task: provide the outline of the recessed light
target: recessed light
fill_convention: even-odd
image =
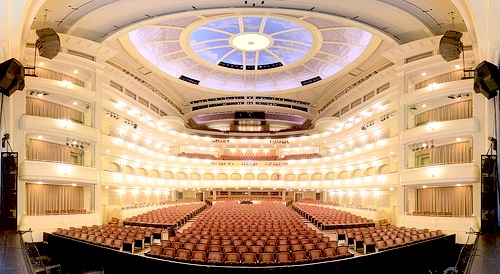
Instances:
[[[74,74],[76,74],[80,72],[76,69],[74,70],[73,71]]]
[[[426,76],[427,75],[426,72],[422,72],[421,74],[422,76]]]

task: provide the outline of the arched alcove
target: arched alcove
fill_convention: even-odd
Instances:
[[[390,173],[390,168],[389,164],[384,164],[380,166],[379,169],[379,174],[385,174]]]
[[[375,170],[376,171],[374,167],[368,167],[365,171],[365,176],[375,175],[376,174]]]
[[[311,180],[323,180],[323,174],[321,173],[314,173],[312,176]]]
[[[109,171],[115,172],[119,172],[121,171],[120,169],[120,165],[116,163],[112,162],[110,162],[109,165]]]
[[[348,172],[346,171],[341,171],[339,174],[338,178],[341,179],[348,179]]]
[[[124,168],[124,173],[127,174],[133,174],[135,173],[134,170],[131,166],[127,165],[125,165]]]
[[[162,174],[165,176],[162,176],[166,179],[173,179],[175,178],[173,173],[170,171],[166,171]]]
[[[160,174],[158,170],[154,169],[153,168],[150,172],[150,177],[159,178],[160,178]]]
[[[328,172],[327,174],[326,172],[325,179],[328,180],[334,180],[335,178],[335,173],[333,172]]]
[[[242,178],[241,174],[237,173],[232,173],[230,176],[230,180],[241,180]]]
[[[178,172],[177,175],[177,179],[180,180],[187,180],[188,178],[187,174],[183,172]]]
[[[354,170],[353,170],[352,175],[353,179],[355,177],[360,177],[364,174],[362,174],[362,170],[360,169],[356,169]]]
[[[190,180],[201,180],[202,178],[200,174],[198,173],[191,173],[190,176]]]
[[[221,173],[217,174],[217,180],[226,180],[227,182],[228,178],[228,175],[224,173]]]
[[[148,174],[147,170],[141,167],[140,167],[138,168],[137,169],[137,173],[136,171],[137,175],[145,176],[148,176]]]
[[[255,180],[255,174],[250,173],[246,173],[243,178],[245,180]]]

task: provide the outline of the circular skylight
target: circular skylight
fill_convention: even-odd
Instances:
[[[248,70],[270,69],[290,64],[300,59],[310,50],[313,40],[311,33],[303,26],[283,19],[259,16],[241,16],[221,19],[207,23],[195,29],[190,38],[190,44],[194,52],[210,63],[230,68]]]
[[[312,12],[268,9],[259,10],[233,9],[227,11],[219,10],[202,10],[185,13],[179,13],[155,19],[153,24],[140,27],[130,32],[122,40],[131,54],[148,62],[179,82],[196,85],[201,88],[217,91],[250,92],[270,92],[291,90],[328,79],[354,63],[363,61],[361,57],[367,48],[373,50],[380,40],[364,29],[354,26],[346,19]]]

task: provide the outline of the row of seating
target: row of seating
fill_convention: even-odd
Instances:
[[[280,197],[253,197],[251,200],[255,202],[282,202],[286,204],[286,205],[290,205],[294,201],[290,198],[283,199]],[[232,196],[226,197],[222,196],[218,196],[215,200],[211,197],[207,198],[206,201],[209,205],[211,205],[215,202],[222,201],[234,201],[248,199],[250,198],[247,196]]]
[[[155,256],[163,258],[189,260],[194,257],[194,261],[214,262],[210,257],[212,253],[221,255],[218,263],[259,264],[264,260],[260,258],[261,255],[268,258],[264,263],[297,263],[303,261],[339,258],[342,257],[337,254],[338,242],[332,241],[303,222],[302,218],[295,212],[286,207],[282,202],[263,202],[259,204],[243,205],[239,204],[234,201],[227,201],[216,204],[198,215],[195,222],[190,226],[169,237],[168,241],[162,241],[160,247],[164,247],[161,251],[156,248],[147,256]],[[343,247],[342,256],[354,255],[349,252],[347,247]],[[206,259],[200,259],[198,254],[205,252]],[[325,257],[324,250],[328,248],[327,253]]]
[[[158,233],[157,228],[153,227],[145,227],[129,226],[104,224],[99,226],[95,225],[91,227],[83,226],[80,228],[71,227],[68,229],[59,228],[53,233],[55,234],[86,242],[104,246],[123,251],[128,251],[133,252],[137,249],[142,250],[145,248],[145,244],[151,245],[155,237],[155,233]]]
[[[324,248],[331,247],[337,248],[339,246],[337,240],[328,240],[329,238],[325,236],[322,240],[314,241],[310,241],[317,238],[307,239],[309,238],[285,240],[285,239],[265,241],[261,239],[255,241],[248,239],[244,241],[240,239],[233,240],[229,239],[223,240],[214,240],[190,238],[189,240],[181,242],[182,238],[177,239],[174,235],[167,240],[161,240],[159,244],[163,247],[169,246],[178,249],[182,248],[192,250],[216,251],[231,252],[236,251],[241,253],[251,251],[256,253],[265,252],[289,251],[317,249],[323,250]]]
[[[130,225],[146,226],[163,227],[173,227],[177,228],[183,225],[190,219],[206,208],[207,204],[199,201],[197,203],[193,203],[183,204],[174,205],[159,209],[149,211],[145,213],[130,217],[127,217],[123,222],[123,224]]]
[[[315,224],[319,229],[324,230],[331,230],[340,227],[348,228],[349,227],[362,227],[373,226],[376,224],[373,220],[344,211],[319,205],[303,203],[293,203],[292,208],[300,214]]]
[[[389,226],[389,228],[377,229],[372,231],[362,232],[357,231],[357,232],[350,231],[345,233],[345,242],[355,250],[363,249],[364,254],[381,251],[387,249],[414,243],[428,239],[439,237],[444,235],[441,230],[429,231],[429,229],[421,229]]]
[[[152,246],[149,252],[144,255],[164,259],[169,259],[194,262],[199,263],[222,264],[228,264],[255,265],[284,264],[301,263],[314,261],[338,259],[355,256],[349,251],[347,246],[339,246],[337,249],[333,247],[328,247],[322,250],[318,249],[287,251],[267,252],[262,252],[258,253],[250,251],[241,252],[233,251],[224,252],[220,251],[191,250],[183,248],[176,249],[171,247]]]
[[[124,205],[119,209],[123,210],[127,210],[139,208],[140,208],[163,205],[177,204],[186,203],[194,203],[199,202],[199,200],[192,198],[187,198],[183,199],[180,199],[175,201],[169,200],[165,200],[157,202],[152,202],[136,203]]]

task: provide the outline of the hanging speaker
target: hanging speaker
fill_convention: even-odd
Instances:
[[[53,59],[60,51],[60,39],[57,33],[51,28],[46,28],[37,30],[36,31],[38,38],[36,42],[36,46],[38,50],[40,56],[50,59]]]
[[[454,60],[459,59],[463,46],[462,42],[460,40],[463,34],[459,32],[451,30],[447,30],[443,36],[440,41],[439,48],[440,55],[448,62]]]
[[[500,74],[498,66],[493,64],[486,61],[484,61],[477,65],[474,71],[474,92],[483,94],[486,98],[490,99],[496,96],[498,91],[500,87]]]
[[[24,68],[22,64],[16,59],[12,58],[0,64],[0,90],[3,95],[9,96],[13,94],[16,90],[20,90],[24,89],[25,84],[24,79]]]

